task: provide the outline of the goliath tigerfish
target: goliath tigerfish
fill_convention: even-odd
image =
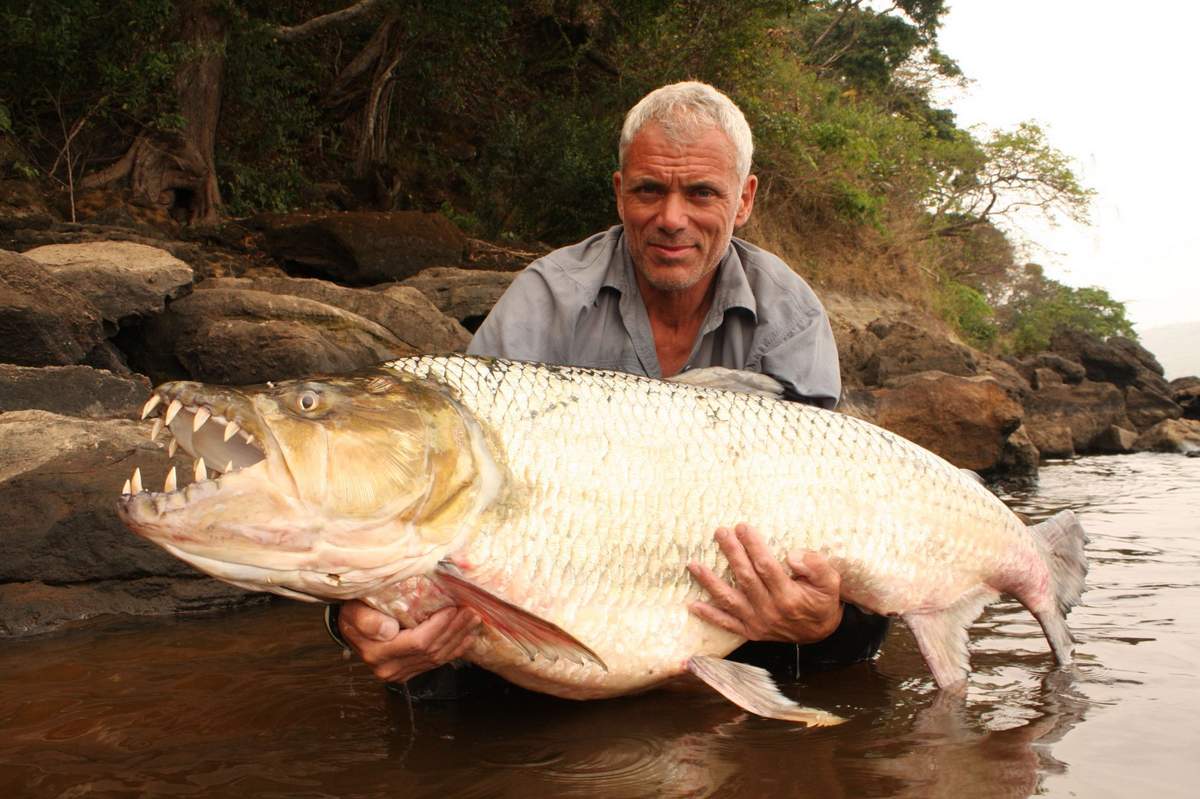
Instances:
[[[455,356],[395,360],[367,373],[233,389],[178,381],[157,387],[142,416],[159,412],[173,439],[197,460],[193,483],[179,490],[173,468],[161,493],[145,490],[136,470],[117,506],[128,526],[204,572],[236,585],[308,600],[360,599],[412,626],[447,604],[471,606],[485,625],[467,659],[526,688],[574,699],[598,698],[640,691],[690,671],[737,704],[758,714],[819,725],[838,722],[837,716],[790,702],[760,669],[721,659],[744,640],[691,615],[688,604],[707,597],[685,567],[694,560],[733,580],[712,531],[743,521],[757,527],[777,554],[806,549],[823,553],[840,573],[843,599],[876,613],[902,617],[913,632],[939,686],[961,688],[968,674],[966,628],[1001,592],[1013,595],[1037,617],[1060,664],[1070,661],[1072,640],[1063,615],[1079,599],[1086,570],[1083,532],[1069,511],[1029,529],[980,483],[929,451],[857,418],[756,394],[594,370]]]

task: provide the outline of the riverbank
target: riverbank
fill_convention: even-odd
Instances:
[[[0,521],[7,556],[0,565],[0,635],[27,635],[108,613],[157,614],[227,608],[250,600],[247,595],[209,580],[125,531],[113,512],[113,500],[136,460],[151,487],[173,466],[189,475],[193,466],[150,439],[151,425],[140,421],[140,410],[153,384],[170,379],[241,384],[357,369],[412,353],[460,351],[517,271],[545,250],[534,245],[516,247],[470,239],[441,214],[413,212],[330,212],[265,215],[209,227],[188,227],[105,195],[95,195],[82,223],[67,223],[23,183],[0,183],[0,498]],[[1040,460],[1094,453],[1200,450],[1200,379],[1167,380],[1153,355],[1133,341],[1060,333],[1049,351],[1026,359],[1002,359],[965,346],[939,319],[895,297],[824,293],[841,353],[845,393],[841,409],[904,435],[956,464],[1000,481],[1031,481]]]

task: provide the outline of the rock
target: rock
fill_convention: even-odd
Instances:
[[[476,330],[496,302],[512,282],[517,273],[487,270],[465,269],[453,267],[433,267],[403,281],[402,285],[418,289],[444,314],[460,322],[469,330]]]
[[[1189,419],[1200,420],[1200,378],[1194,377],[1184,377],[1173,380],[1169,385],[1172,400],[1180,406],[1183,418]]]
[[[1033,371],[1032,388],[1036,390],[1046,387],[1063,384],[1063,379],[1060,373],[1052,369],[1042,368],[1035,368]]]
[[[986,374],[996,379],[1009,395],[1021,402],[1030,394],[1033,388],[1028,378],[1019,370],[1004,360],[986,353],[978,352],[974,354],[978,365],[979,374]]]
[[[125,377],[83,365],[35,368],[4,364],[0,366],[0,413],[18,410],[35,409],[48,411],[62,415],[96,418],[118,418],[137,419],[140,415],[140,408],[149,396],[151,386],[144,376]]]
[[[0,584],[0,638],[46,633],[62,627],[108,614],[139,615],[170,615],[220,611],[269,601],[269,595],[249,593],[215,580],[200,577],[152,578],[52,585],[38,581]]]
[[[81,294],[58,280],[40,264],[15,253],[0,250],[0,362],[31,366],[76,364],[80,362],[105,338],[99,313]]]
[[[1042,422],[1028,424],[1026,431],[1031,442],[1039,452],[1041,459],[1067,459],[1075,457],[1074,436],[1070,425],[1062,421],[1048,422]]]
[[[1165,374],[1164,369],[1155,356],[1148,350],[1132,339],[1120,336],[1112,336],[1107,339],[1105,343],[1139,363],[1141,367],[1161,377]]]
[[[361,286],[402,280],[430,267],[462,264],[466,253],[466,239],[452,223],[440,214],[410,211],[272,215],[261,215],[252,222],[264,231],[266,250],[292,273],[328,278],[345,284]]]
[[[1167,419],[1139,435],[1133,447],[1139,451],[1151,451],[1184,453],[1191,454],[1200,450],[1200,421],[1188,419]]]
[[[831,315],[830,320],[833,333],[837,346],[843,386],[847,389],[857,389],[866,386],[867,366],[877,354],[881,345],[879,338],[861,326],[848,321],[837,315]],[[871,376],[873,380],[876,374],[872,372]]]
[[[56,220],[54,215],[44,202],[41,193],[36,186],[28,182],[12,180],[2,180],[0,184],[0,231],[10,231],[20,229],[45,229],[53,225]]]
[[[1121,386],[1132,385],[1145,368],[1135,356],[1092,335],[1078,330],[1061,328],[1052,335],[1050,348],[1053,352],[1084,365],[1088,379],[1095,382],[1111,383]]]
[[[1009,436],[1005,443],[997,466],[991,471],[1002,476],[1006,482],[1031,482],[1036,480],[1040,457],[1040,453],[1023,424]]]
[[[1132,452],[1138,436],[1137,432],[1113,425],[1097,437],[1093,442],[1094,451],[1105,454],[1120,454]]]
[[[1128,386],[1125,390],[1125,399],[1127,414],[1135,429],[1140,432],[1147,430],[1165,419],[1177,419],[1183,415],[1183,409],[1169,397],[1150,389],[1142,389],[1135,386]]]
[[[193,278],[192,268],[163,249],[126,241],[103,241],[99,242],[41,246],[22,254],[44,265],[46,269],[63,283],[72,287],[89,300],[115,332],[117,322],[130,316],[143,316],[163,311],[166,300],[175,299],[191,289]]]
[[[1031,439],[1045,457],[1068,457],[1059,428],[1066,427],[1071,431],[1072,450],[1081,455],[1093,451],[1093,442],[1113,424],[1128,429],[1134,428],[1126,415],[1124,397],[1122,390],[1108,383],[1085,381],[1077,386],[1064,384],[1045,386],[1032,393],[1025,403],[1025,423]]]
[[[888,387],[870,392],[874,398],[870,404],[860,404],[876,423],[929,449],[960,467],[981,472],[992,472],[999,466],[1007,439],[1021,424],[1022,408],[990,375],[966,378],[939,372],[924,372],[896,381]]]
[[[1062,382],[1070,384],[1078,384],[1086,378],[1087,372],[1083,365],[1077,362],[1069,360],[1053,353],[1043,352],[1033,357],[1032,365],[1035,369],[1039,368],[1052,370],[1060,376]]]
[[[862,374],[866,386],[885,385],[896,378],[927,371],[936,371],[959,376],[973,376],[979,372],[978,362],[972,351],[968,348],[932,333],[906,321],[881,319],[871,323],[867,329],[880,340],[879,348],[865,363]]]

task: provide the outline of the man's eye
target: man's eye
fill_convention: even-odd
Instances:
[[[717,197],[717,192],[709,188],[698,188],[691,192],[692,196],[701,199],[711,199]]]

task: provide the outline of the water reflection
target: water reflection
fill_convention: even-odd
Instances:
[[[874,797],[1191,796],[1200,771],[1193,749],[1200,685],[1193,669],[1200,649],[1200,459],[1142,456],[1088,460],[1045,470],[1039,490],[1009,497],[1014,506],[1039,519],[1067,506],[1077,510],[1091,536],[1089,590],[1069,621],[1080,643],[1074,668],[1056,670],[1036,622],[1021,607],[1006,601],[991,607],[972,631],[973,680],[964,700],[937,694],[912,637],[900,626],[875,664],[815,675],[785,689],[802,703],[820,705],[851,719],[840,727],[811,730],[749,716],[702,687],[601,702],[575,703],[529,694],[451,705],[410,706],[329,646],[313,609],[286,603],[202,620],[125,620],[40,638],[0,642],[0,796],[444,797]]]

